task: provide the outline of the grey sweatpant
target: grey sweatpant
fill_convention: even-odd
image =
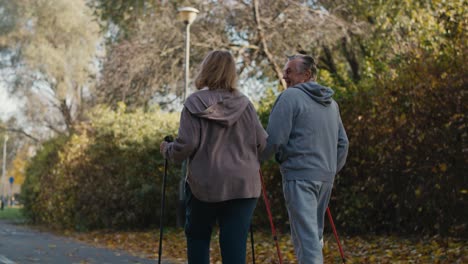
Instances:
[[[290,221],[291,233],[293,243],[299,264],[319,264],[323,263],[322,245],[320,241],[323,237],[324,221],[325,214],[331,194],[333,182],[326,182],[302,180],[285,180],[283,183],[283,190]]]

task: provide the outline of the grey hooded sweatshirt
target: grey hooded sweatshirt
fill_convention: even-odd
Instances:
[[[219,202],[227,200],[243,198],[255,198],[260,196],[261,186],[259,175],[259,156],[262,152],[266,144],[266,133],[258,119],[255,109],[247,97],[238,91],[232,92],[224,90],[210,90],[204,89],[194,93],[187,98],[182,111],[178,136],[174,142],[167,145],[164,155],[174,161],[179,162],[189,158],[188,174],[187,181],[194,196],[201,201],[210,202]]]
[[[273,154],[280,165],[281,171],[285,180],[310,180],[328,182],[333,182],[336,174],[341,170],[345,163],[348,151],[348,139],[340,117],[338,104],[332,99],[333,91],[329,88],[320,85],[315,82],[306,82],[286,89],[276,100],[271,112],[267,129],[268,136],[266,148],[262,155],[263,161]]]

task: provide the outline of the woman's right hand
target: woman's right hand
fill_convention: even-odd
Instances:
[[[162,141],[160,145],[160,152],[165,158],[165,154],[168,142],[164,141]]]

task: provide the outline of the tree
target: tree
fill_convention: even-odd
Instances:
[[[10,174],[15,180],[15,184],[22,185],[25,179],[25,170],[26,166],[29,156],[28,152],[29,146],[23,146],[17,151],[15,156],[12,162],[11,163]]]
[[[5,191],[4,184],[6,184],[9,177],[12,176],[11,172],[12,162],[16,155],[18,148],[22,143],[21,139],[21,135],[17,133],[8,133],[8,131],[1,128],[12,126],[15,121],[13,118],[5,122],[0,121],[0,160],[2,171],[0,175],[0,194],[4,194],[3,191]],[[4,175],[3,169],[5,169],[5,173]]]
[[[0,35],[6,34],[10,32],[15,28],[17,12],[17,7],[15,1],[4,0],[0,0]]]
[[[214,2],[198,1],[191,1],[190,4],[200,9],[200,13],[195,23],[191,27],[191,67],[192,77],[205,54],[212,49],[230,49],[239,64],[240,73],[249,78],[255,78],[270,82],[280,82],[280,89],[284,89],[285,85],[282,79],[282,68],[287,56],[304,51],[322,58],[321,47],[331,45],[349,34],[361,34],[361,24],[348,22],[335,16],[332,12],[323,9],[320,5],[299,1],[219,1]],[[130,106],[145,106],[157,96],[181,90],[183,78],[183,25],[175,20],[176,10],[180,6],[176,3],[159,3],[150,14],[135,17],[127,23],[118,16],[115,22],[127,31],[125,37],[111,45],[109,55],[104,63],[102,79],[97,91],[101,102],[115,104],[119,101],[123,101]],[[117,10],[124,14],[139,14],[130,3],[128,6],[121,4]],[[100,5],[102,14],[109,14],[114,12],[104,5]],[[140,3],[140,7],[154,5],[144,1],[133,1]],[[130,8],[124,12],[125,7]]]
[[[13,93],[18,93],[27,98],[31,106],[27,111],[30,118],[40,122],[44,122],[50,128],[59,133],[71,131],[75,121],[80,115],[83,105],[83,97],[88,87],[93,85],[90,77],[96,70],[93,65],[93,60],[96,60],[97,47],[100,35],[98,24],[93,18],[91,9],[87,5],[85,0],[70,1],[62,0],[55,1],[49,0],[30,1],[26,0],[19,0],[12,4],[8,3],[12,1],[1,1],[0,5],[16,11],[11,19],[5,19],[0,36],[0,45],[9,49],[15,56],[17,63],[12,65],[16,78],[11,83]]]

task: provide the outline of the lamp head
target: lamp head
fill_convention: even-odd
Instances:
[[[184,7],[178,9],[178,20],[182,21],[187,24],[189,25],[195,20],[197,15],[199,12],[200,11],[196,9],[191,7]]]

